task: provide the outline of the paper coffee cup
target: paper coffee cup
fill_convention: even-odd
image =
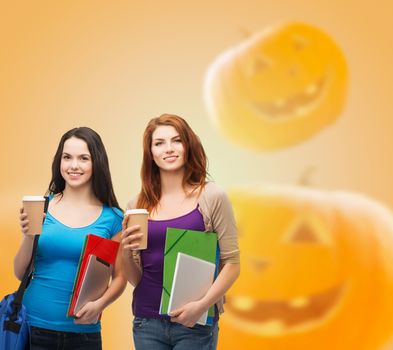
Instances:
[[[139,247],[134,250],[142,250],[147,249],[148,231],[148,211],[145,209],[130,209],[126,211],[125,215],[129,215],[128,219],[127,226],[128,227],[135,225],[140,225],[140,230],[134,233],[142,233],[143,235],[140,240],[139,243],[140,243]]]
[[[27,213],[27,218],[29,221],[27,234],[34,235],[41,234],[42,230],[43,218],[44,211],[46,198],[43,196],[24,196],[22,199],[23,204],[24,212]]]

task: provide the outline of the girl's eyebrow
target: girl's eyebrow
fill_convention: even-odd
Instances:
[[[81,154],[77,156],[86,156],[91,157],[91,155],[89,154]],[[63,152],[62,155],[66,155],[70,156],[72,155],[66,152]]]
[[[165,139],[163,138],[154,138],[153,141],[162,141]],[[180,137],[180,135],[176,135],[176,136],[171,137],[171,139],[175,139]]]

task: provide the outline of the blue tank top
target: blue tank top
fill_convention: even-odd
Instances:
[[[73,323],[73,318],[66,316],[82,248],[87,234],[93,234],[110,239],[121,229],[123,215],[120,210],[103,206],[102,212],[95,222],[87,226],[79,228],[72,228],[63,224],[48,212],[43,226],[43,230],[39,239],[33,278],[24,296],[23,303],[26,307],[30,325],[51,330],[71,332],[99,332],[101,328],[100,321],[96,324],[82,325]]]

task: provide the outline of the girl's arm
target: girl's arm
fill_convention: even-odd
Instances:
[[[136,242],[142,237],[142,233],[136,234],[132,233],[140,229],[140,225],[135,225],[128,228],[126,226],[128,220],[128,216],[125,216],[123,223],[123,231],[121,237],[122,238],[121,245],[121,252],[124,270],[125,275],[127,280],[135,287],[139,282],[141,278],[142,274],[142,270],[140,266],[136,262],[133,256],[133,250],[139,247],[139,243]]]
[[[76,315],[77,318],[74,322],[77,324],[86,324],[95,323],[97,319],[102,312],[105,308],[119,297],[123,292],[126,286],[126,280],[124,276],[122,265],[121,252],[121,247],[119,247],[113,271],[112,276],[111,282],[104,294],[98,299],[94,301],[86,303]],[[119,242],[121,232],[118,232],[112,239]]]
[[[23,208],[21,208],[19,217],[20,221],[21,230],[24,235],[22,243],[14,259],[14,273],[16,277],[20,280],[22,280],[24,274],[29,263],[31,259],[32,252],[34,240],[34,235],[27,235],[29,221],[27,219],[27,214],[23,212]]]
[[[219,301],[236,280],[240,274],[239,251],[237,239],[237,230],[235,218],[231,204],[225,192],[220,188],[214,184],[209,184],[206,188],[200,200],[201,208],[204,207],[205,211],[210,213],[211,223],[210,229],[217,233],[220,246],[220,259],[223,266],[219,274],[205,296],[198,301],[192,302],[172,312],[172,321],[180,323],[188,327],[192,327],[204,312],[212,305]]]
[[[138,254],[132,251],[137,248],[140,244],[136,243],[142,236],[142,234],[135,234],[132,233],[140,229],[139,225],[132,226],[127,229],[128,215],[125,215],[123,220],[122,227],[122,233],[121,237],[122,239],[121,244],[122,256],[124,271],[126,278],[134,288],[138,284],[141,278],[142,274],[142,268],[139,259],[139,263],[136,262],[134,254]],[[135,197],[127,203],[126,210],[131,209],[136,209],[137,197]]]

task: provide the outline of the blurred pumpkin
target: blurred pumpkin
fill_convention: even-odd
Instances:
[[[257,189],[235,189],[230,194],[238,222],[241,257],[241,276],[228,292],[225,312],[220,321],[219,348],[224,350],[237,349],[255,349],[298,350],[313,349],[324,350],[339,349],[373,350],[380,349],[393,335],[393,217],[390,211],[376,202],[359,195],[340,192],[326,192],[298,187],[265,187]]]
[[[298,143],[308,138],[336,119],[341,111],[345,102],[347,83],[347,65],[342,52],[330,37],[315,27],[301,23],[287,23],[257,34],[237,46],[226,51],[213,62],[207,72],[204,91],[207,109],[219,129],[232,141],[244,146],[261,150],[281,148]]]

